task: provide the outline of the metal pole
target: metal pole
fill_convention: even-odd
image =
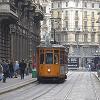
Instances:
[[[56,44],[55,35],[55,28],[54,31],[54,44]]]

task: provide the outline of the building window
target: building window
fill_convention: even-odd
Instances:
[[[68,2],[66,2],[66,7],[68,7]]]
[[[77,0],[75,4],[76,6],[77,7],[78,7],[78,3]]]
[[[76,11],[75,14],[75,16],[78,16],[78,11]]]
[[[0,2],[10,2],[10,0],[1,0]],[[15,2],[12,0],[11,0],[11,2]]]
[[[60,16],[60,12],[58,10],[58,19]]]
[[[84,42],[87,42],[88,36],[88,34],[84,34]]]
[[[100,34],[98,34],[98,42],[100,45]]]
[[[46,13],[46,7],[43,7],[44,13]]]
[[[51,28],[54,28],[54,23],[55,22],[51,21]]]
[[[76,33],[75,36],[75,41],[78,42],[79,40],[79,34]]]
[[[66,41],[67,43],[68,39],[68,34],[65,34],[64,37],[64,41]]]
[[[54,14],[54,12],[52,11],[50,11],[52,17]]]
[[[94,29],[94,22],[91,23],[91,28]]]
[[[99,9],[100,7],[100,2],[99,4]]]
[[[60,34],[57,34],[56,37],[57,37],[57,41],[60,42],[61,40]]]
[[[84,11],[84,17],[87,18],[87,11]]]
[[[66,21],[65,24],[67,26],[65,26],[68,30],[68,21]]]
[[[95,42],[95,34],[91,34],[91,42]]]
[[[84,2],[84,7],[87,7],[87,2]]]
[[[52,8],[54,8],[54,4],[52,3],[51,7],[52,5]]]
[[[60,2],[58,2],[58,8],[60,8]]]
[[[87,21],[84,21],[84,29],[86,32],[87,28]]]
[[[100,30],[100,23],[98,23],[98,30]]]
[[[75,21],[75,29],[78,29],[78,21]]]
[[[92,12],[92,18],[94,18],[94,12]]]
[[[92,8],[94,8],[94,3],[92,3]]]
[[[66,16],[68,16],[68,11],[66,11]]]
[[[58,24],[58,27],[57,27],[59,31],[61,28],[61,26],[59,22]]]

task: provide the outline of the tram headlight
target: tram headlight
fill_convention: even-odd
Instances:
[[[49,72],[52,70],[48,69],[48,73]]]

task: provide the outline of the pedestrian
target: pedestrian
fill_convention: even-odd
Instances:
[[[30,60],[29,62],[29,66],[28,64],[29,68],[29,73],[32,73],[32,64]]]
[[[96,67],[97,67],[97,74],[99,78],[100,76],[100,61],[99,61]]]
[[[11,78],[10,77],[9,65],[9,62],[10,61],[6,60],[6,63],[8,67],[7,73],[7,77]]]
[[[13,62],[11,60],[8,65],[9,65],[9,68],[10,78],[13,78],[14,72]]]
[[[15,61],[14,68],[14,78],[17,78],[19,73],[19,65],[18,61]]]
[[[20,71],[21,79],[24,79],[24,75],[26,66],[26,64],[23,59],[22,62],[19,63],[19,67]]]
[[[91,71],[91,64],[88,65],[88,70]]]
[[[2,73],[3,75],[3,69],[1,63],[0,66],[0,82],[3,78]]]
[[[6,81],[6,80],[8,73],[9,69],[8,64],[4,61],[6,60],[2,60],[2,65],[1,63],[3,70],[3,83],[7,82]]]
[[[29,75],[29,62],[27,61],[25,70],[26,76]]]

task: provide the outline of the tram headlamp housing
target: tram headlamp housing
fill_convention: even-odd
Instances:
[[[52,70],[48,69],[48,73],[49,72]]]

